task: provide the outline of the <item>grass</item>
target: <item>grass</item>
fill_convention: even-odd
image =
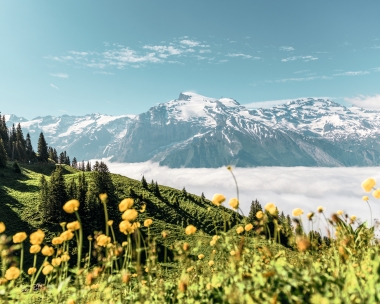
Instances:
[[[48,176],[54,167],[24,166],[21,175],[15,175],[9,167],[0,172],[1,222],[6,223],[6,230],[0,233],[1,260],[0,303],[328,303],[380,303],[380,253],[378,241],[374,235],[374,227],[369,227],[365,224],[358,225],[344,215],[335,215],[327,220],[332,237],[324,240],[312,234],[306,234],[300,221],[296,221],[288,248],[276,243],[276,238],[268,239],[247,225],[247,219],[235,212],[191,194],[168,187],[159,186],[159,194],[145,188],[138,181],[118,175],[111,175],[117,196],[120,200],[133,194],[138,217],[132,222],[134,226],[121,238],[106,235],[100,231],[94,234],[92,239],[84,239],[84,245],[79,237],[82,227],[73,229],[74,239],[53,245],[46,237],[40,245],[54,248],[54,254],[50,257],[47,250],[37,253],[36,274],[17,274],[22,253],[20,244],[14,244],[9,237],[22,230],[29,235],[38,228],[38,179],[41,174]],[[277,217],[275,208],[268,208],[254,225],[264,229]],[[65,178],[67,182],[81,173],[65,166]],[[25,249],[25,272],[32,266],[34,256]],[[37,280],[38,268],[42,271],[38,277],[44,284],[37,290],[30,289],[32,281]],[[84,249],[78,269],[76,253],[80,248]],[[70,261],[64,262],[65,251],[69,253]],[[118,232],[120,228],[111,223],[110,228]],[[314,216],[324,218],[323,210]],[[226,222],[230,223],[225,232],[224,227]],[[147,209],[140,209],[144,203]],[[22,244],[30,243],[28,238]],[[151,225],[146,219],[152,219]]]

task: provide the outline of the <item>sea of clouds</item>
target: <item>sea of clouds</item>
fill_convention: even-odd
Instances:
[[[365,193],[361,186],[362,181],[369,177],[374,177],[380,184],[380,167],[347,167],[331,168],[309,167],[257,167],[255,168],[233,168],[239,188],[241,208],[246,216],[249,212],[251,201],[257,199],[263,206],[269,202],[275,203],[281,211],[290,214],[294,208],[299,207],[304,210],[304,222],[308,212],[315,212],[318,206],[325,206],[325,215],[329,216],[338,210],[342,210],[351,215],[356,215],[362,221],[370,220],[370,214],[368,206],[362,199],[363,194],[369,196],[374,218],[380,218],[380,200],[373,198],[371,193]],[[149,162],[139,163],[116,163],[103,159],[107,164],[111,172],[127,176],[134,179],[141,180],[143,174],[149,183],[152,179],[160,184],[180,189],[185,187],[188,192],[199,195],[203,192],[207,198],[211,199],[214,193],[222,193],[229,199],[237,196],[233,177],[226,167],[214,169],[204,168],[197,169],[187,168],[173,169],[160,166],[156,163]]]

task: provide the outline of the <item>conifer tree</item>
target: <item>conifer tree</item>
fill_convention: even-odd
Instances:
[[[86,165],[86,167],[85,171],[90,172],[91,170],[91,163],[88,161]],[[84,162],[83,164],[83,172],[84,170]]]
[[[48,210],[49,208],[49,188],[48,183],[45,178],[42,174],[39,183],[40,192],[39,199],[39,212],[41,215],[41,221],[42,223],[46,223],[48,219],[48,215],[54,210]]]
[[[26,140],[25,150],[26,154],[26,160],[30,162],[34,162],[36,157],[35,153],[32,146],[30,135],[31,134],[27,133]]]
[[[16,160],[13,164],[13,172],[18,173],[16,174],[21,174],[21,169],[17,161]]]
[[[71,162],[70,161],[70,157],[68,156],[66,156],[65,163],[66,165],[70,166]]]
[[[73,168],[77,168],[78,167],[77,162],[77,160],[75,156],[72,161],[71,167],[72,165]]]
[[[4,149],[7,149],[8,144],[9,140],[8,128],[6,124],[5,117],[5,115],[2,116],[2,118],[0,114],[0,138],[2,139],[3,143]],[[8,155],[8,152],[7,153]]]
[[[142,187],[146,189],[148,188],[148,185],[144,176],[143,174],[141,181]]]
[[[158,197],[160,197],[160,193],[158,183],[157,185],[157,180],[155,183],[154,190],[154,194]]]
[[[187,196],[187,192],[185,188],[186,187],[183,187],[182,192],[183,195],[186,196]]]
[[[68,199],[76,199],[78,198],[77,194],[78,196],[77,186],[74,179],[72,179],[67,189],[67,193]]]
[[[65,164],[66,162],[66,151],[64,151],[60,153],[59,158],[59,164]]]
[[[66,190],[66,187],[63,175],[62,169],[59,165],[51,175],[49,188],[48,209],[47,216],[47,220],[51,222],[58,223],[65,221],[66,217],[62,210],[63,205],[67,202],[68,198]]]
[[[4,168],[6,167],[7,155],[3,142],[2,138],[0,138],[0,168]]]
[[[38,160],[43,163],[47,163],[49,155],[48,154],[48,147],[43,134],[41,131],[38,142],[38,151],[37,149],[38,155]]]

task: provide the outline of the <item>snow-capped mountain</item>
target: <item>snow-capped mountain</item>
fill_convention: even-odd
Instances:
[[[41,117],[37,117],[29,121],[23,118],[20,118],[14,115],[8,115],[9,119],[7,122],[8,128],[13,124],[20,123],[24,133],[29,132],[32,140],[33,147],[37,148],[37,144],[40,132],[43,132],[48,145],[56,148],[58,152],[66,150],[71,157],[75,157],[79,160],[84,160],[97,157],[108,157],[110,149],[118,145],[121,139],[126,133],[128,121],[134,118],[134,115],[129,115],[113,116],[97,114],[82,116],[71,116],[65,115],[58,117],[49,116]]]
[[[176,99],[151,108],[146,112],[136,116],[127,115],[115,117],[97,114],[80,117],[65,116],[59,117],[39,117],[32,120],[21,122],[23,129],[30,132],[33,139],[37,140],[39,132],[43,131],[49,144],[61,150],[66,150],[72,156],[76,156],[77,160],[113,156],[112,160],[123,162],[140,162],[151,160],[170,167],[218,167],[230,164],[240,166],[368,166],[380,164],[380,112],[358,108],[347,108],[332,101],[312,98],[292,101],[269,109],[249,109],[230,98],[215,99],[188,92],[184,92]]]

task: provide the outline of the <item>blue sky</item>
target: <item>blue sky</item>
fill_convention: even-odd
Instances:
[[[80,115],[96,112],[113,115],[142,113],[158,103],[174,99],[183,91],[193,91],[209,97],[231,97],[244,104],[267,101],[267,106],[282,100],[304,97],[329,97],[345,105],[353,104],[373,108],[380,108],[380,1],[374,1],[235,1],[166,1],[100,1],[94,0],[68,1],[32,1],[2,0],[0,4],[0,110],[30,119],[39,116]]]

